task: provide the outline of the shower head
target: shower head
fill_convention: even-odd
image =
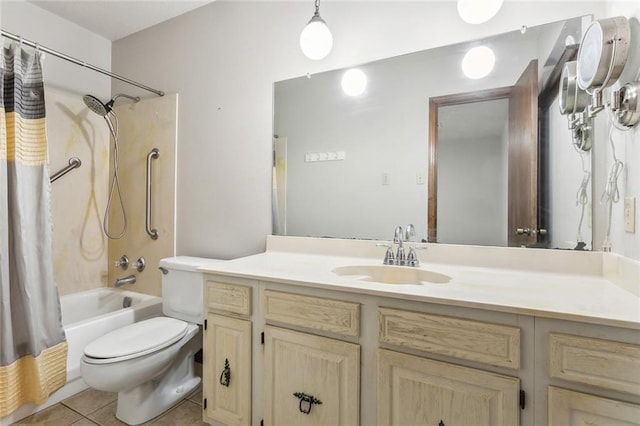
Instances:
[[[97,114],[101,116],[105,116],[111,111],[113,103],[113,99],[107,104],[102,103],[99,99],[91,95],[87,94],[83,96],[83,100],[87,107],[92,111]]]
[[[105,104],[96,97],[92,95],[87,94],[83,96],[83,100],[85,104],[90,110],[99,115],[104,117],[111,111],[114,104],[116,100],[120,97],[125,97],[134,101],[137,102],[141,99],[138,97],[134,97],[124,94],[118,94],[115,96]]]

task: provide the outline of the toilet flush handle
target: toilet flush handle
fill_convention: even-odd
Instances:
[[[170,272],[169,271],[168,269],[161,266],[158,269],[163,273],[161,274],[166,275]]]

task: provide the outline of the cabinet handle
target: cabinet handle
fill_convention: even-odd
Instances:
[[[226,387],[229,387],[230,383],[231,374],[230,367],[228,359],[225,359],[225,364],[219,380],[220,384]]]
[[[311,411],[313,404],[317,404],[319,405],[323,403],[312,395],[308,395],[304,393],[300,392],[295,392],[297,393],[292,394],[299,399],[299,411],[303,413],[308,415]]]

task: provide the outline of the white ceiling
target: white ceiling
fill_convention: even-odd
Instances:
[[[102,0],[28,0],[33,4],[63,18],[102,36],[110,40],[114,41],[212,2],[213,0],[131,0],[124,1],[116,0],[107,1]]]

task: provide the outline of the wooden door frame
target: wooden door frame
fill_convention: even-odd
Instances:
[[[513,86],[483,90],[460,93],[429,98],[429,135],[428,148],[429,152],[427,200],[428,200],[427,239],[428,242],[437,242],[437,156],[438,134],[438,109],[441,107],[472,103],[488,101],[509,98],[512,92]]]

